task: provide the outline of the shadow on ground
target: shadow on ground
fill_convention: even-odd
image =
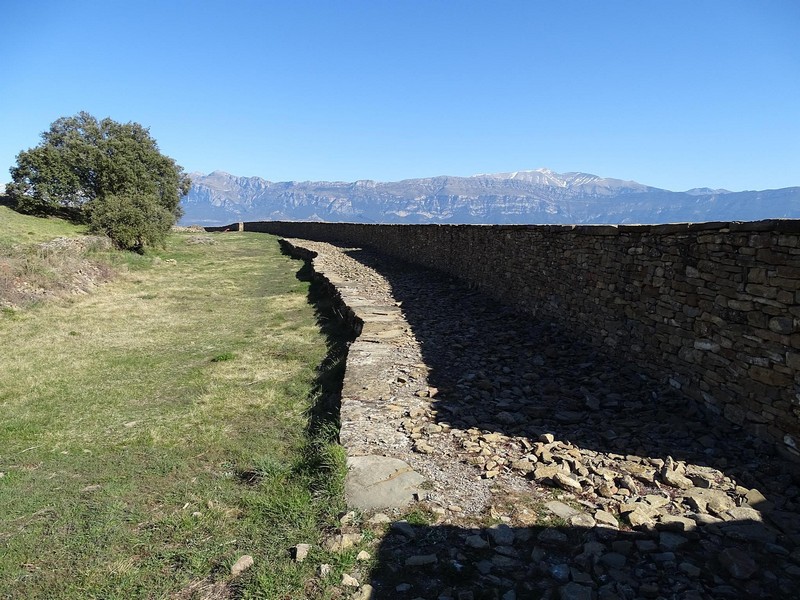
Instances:
[[[567,440],[584,449],[645,457],[671,457],[721,469],[745,485],[757,485],[761,480],[776,479],[784,486],[790,484],[790,464],[772,457],[771,445],[747,434],[740,428],[707,411],[666,384],[650,378],[634,365],[608,356],[578,332],[566,331],[556,323],[527,317],[514,308],[499,303],[449,277],[361,250],[348,250],[347,254],[379,272],[388,280],[419,343],[429,372],[429,383],[439,389],[435,401],[440,421],[461,428],[473,427],[510,436],[525,436],[535,440],[543,433],[550,432],[559,440]]]
[[[308,302],[313,308],[317,325],[325,338],[327,351],[326,356],[317,369],[317,374],[311,392],[312,402],[309,411],[309,433],[311,438],[317,437],[321,429],[328,428],[338,431],[340,418],[342,384],[346,363],[349,344],[358,336],[358,329],[343,315],[336,291],[326,282],[315,276],[309,260],[305,260],[296,276],[298,280],[309,283]]]
[[[369,579],[373,589],[362,589],[362,598],[501,598],[622,599],[645,598],[800,598],[800,520],[795,466],[772,454],[770,446],[689,401],[667,385],[647,377],[630,364],[603,354],[578,332],[563,331],[557,324],[527,317],[444,275],[360,250],[346,250],[348,255],[379,272],[388,280],[421,348],[429,370],[428,383],[438,390],[433,400],[439,422],[454,428],[529,440],[531,454],[547,449],[558,455],[558,441],[578,450],[571,472],[589,493],[556,493],[546,507],[520,494],[501,498],[498,512],[473,523],[436,523],[436,516],[420,509],[406,521],[392,522],[380,544]],[[636,477],[614,481],[603,505],[628,513],[634,504],[644,519],[633,528],[615,525],[616,512],[600,515],[591,483],[604,468],[624,463]],[[659,469],[684,461],[687,484],[678,490],[659,481]],[[668,515],[669,504],[689,502],[692,518]],[[320,288],[321,298],[336,291]],[[687,501],[687,485],[695,494]]]
[[[586,450],[623,456],[667,458],[711,467],[736,480],[739,485],[789,494],[772,499],[775,506],[799,507],[791,500],[798,499],[798,466],[774,454],[772,446],[695,403],[665,383],[654,380],[629,363],[603,353],[578,332],[567,332],[556,323],[527,317],[514,308],[499,303],[449,277],[413,265],[360,250],[347,250],[348,255],[377,271],[387,279],[420,346],[429,371],[428,382],[439,390],[434,400],[440,422],[463,429],[471,428],[537,440],[544,432]]]
[[[763,539],[735,539],[720,529],[704,526],[690,532],[662,531],[616,531],[610,528],[569,526],[556,518],[553,523],[526,527],[511,527],[500,524],[492,527],[421,526],[396,521],[381,543],[376,564],[370,579],[374,590],[372,598],[488,599],[559,598],[564,599],[669,598],[690,600],[704,598],[797,598],[799,589],[797,568],[786,570],[788,550],[767,539],[774,539],[759,522],[738,520],[734,525],[758,533]]]

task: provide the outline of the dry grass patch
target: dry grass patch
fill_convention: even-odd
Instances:
[[[109,239],[93,236],[84,236],[81,228],[60,219],[46,219],[21,215],[4,206],[0,206],[0,307],[8,312],[46,300],[78,293],[86,293],[100,283],[110,279],[112,271],[107,261],[95,259],[95,256],[110,249]]]

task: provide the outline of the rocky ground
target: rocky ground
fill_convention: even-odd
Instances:
[[[363,331],[351,348],[342,400],[342,441],[351,456],[380,455],[404,460],[421,480],[404,520],[389,511],[351,512],[328,542],[371,540],[372,567],[342,584],[357,598],[517,598],[603,599],[800,598],[800,496],[796,465],[774,455],[770,446],[684,399],[666,383],[653,380],[622,360],[609,358],[581,339],[581,332],[565,332],[557,324],[524,317],[445,276],[359,250],[291,239],[289,244],[318,253],[313,265],[336,289]]]

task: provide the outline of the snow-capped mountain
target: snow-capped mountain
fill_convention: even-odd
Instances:
[[[800,187],[761,191],[732,192],[706,188],[675,192],[633,182],[576,172],[559,174],[548,169],[458,177],[445,176],[389,182],[362,180],[354,182],[272,182],[256,177],[238,177],[219,171],[206,175],[192,173],[193,186],[183,202],[185,213],[181,223],[221,224],[244,220],[307,220],[343,222],[531,224],[605,224],[756,220],[770,218],[800,218]]]

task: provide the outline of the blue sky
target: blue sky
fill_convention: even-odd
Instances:
[[[52,120],[81,111],[147,126],[163,150],[190,172],[220,170],[274,180],[390,180],[446,174],[459,175],[550,167],[557,171],[584,171],[676,190],[705,186],[740,190],[800,186],[800,4],[797,0],[587,1],[485,1],[387,0],[320,2],[119,0],[81,1],[3,0],[0,42],[0,181],[7,181],[17,152],[35,145]]]

